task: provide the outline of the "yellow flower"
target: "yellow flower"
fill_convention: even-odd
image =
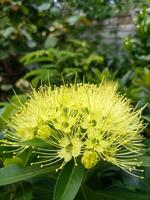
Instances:
[[[97,153],[93,151],[85,151],[83,154],[81,161],[82,163],[85,167],[85,168],[89,169],[95,166],[99,160],[99,158],[98,153]]]
[[[45,139],[49,137],[52,133],[52,131],[49,125],[44,123],[40,123],[38,126],[37,133],[36,131],[37,137],[38,135],[41,139]]]
[[[45,166],[57,163],[60,163],[61,167],[63,166],[72,159],[77,163],[77,158],[81,159],[82,164],[88,169],[98,164],[98,160],[110,162],[115,165],[130,173],[133,169],[142,164],[135,158],[142,154],[143,144],[142,145],[143,137],[141,133],[144,127],[141,117],[142,109],[136,111],[131,105],[130,100],[117,92],[117,85],[112,82],[104,82],[99,85],[89,84],[84,84],[66,85],[52,88],[44,86],[37,91],[35,90],[29,95],[29,99],[25,105],[13,116],[8,124],[8,130],[6,133],[7,143],[11,146],[19,141],[25,141],[37,137],[45,141],[47,145],[45,148],[35,148],[34,152],[39,155],[38,156],[39,161],[35,162],[35,164],[39,163],[41,166]]]

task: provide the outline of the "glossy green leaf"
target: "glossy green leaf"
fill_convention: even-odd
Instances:
[[[143,116],[143,120],[144,119],[148,122],[150,122],[150,117],[148,116]]]
[[[57,38],[53,36],[50,36],[48,37],[47,38],[45,41],[44,46],[46,48],[51,48],[56,46],[58,41],[58,39]]]
[[[1,113],[0,122],[0,130],[2,130],[5,126],[6,122],[9,118],[11,113],[16,109],[12,104],[8,103],[2,108],[1,109],[0,115]]]
[[[19,188],[18,186],[17,189],[15,196],[15,200],[31,200],[32,198],[32,185],[31,184],[27,182],[22,182],[24,183],[20,182],[19,184]]]
[[[12,189],[7,186],[3,187],[1,187],[0,190],[0,200],[6,200],[7,199],[8,200],[9,199],[9,195],[11,191],[11,190]]]
[[[84,169],[82,165],[80,164],[76,166],[75,167],[74,163],[68,163],[64,168],[60,174],[59,176],[55,187],[54,196],[53,200],[73,200],[77,193],[81,185],[83,179],[84,173]]]
[[[140,160],[142,162],[142,166],[149,167],[150,167],[150,156],[142,156],[137,159]]]
[[[82,188],[82,200],[92,200],[90,199],[95,200],[134,200],[132,199],[141,200],[149,200],[150,198],[150,196],[148,195],[144,195],[136,193],[130,192],[118,192],[102,191],[96,192],[87,187],[83,187],[85,188]]]
[[[0,186],[1,186],[5,185],[10,184],[24,180],[25,180],[41,175],[50,173],[55,171],[55,166],[51,167],[43,168],[41,168],[37,166],[22,167],[17,165],[13,165],[11,166],[0,168]]]
[[[76,21],[77,23],[78,21],[80,18],[80,17],[76,15],[77,16],[71,16],[66,19],[67,23],[70,23],[68,24],[72,26],[75,25]]]
[[[8,121],[9,119],[12,113],[13,114],[16,110],[17,108],[15,107],[19,107],[26,102],[27,98],[27,96],[25,95],[15,95],[11,97],[10,102],[11,103],[6,102],[2,103],[0,103],[1,108],[0,109],[0,130],[4,130],[2,129],[5,128],[6,123],[7,119]]]
[[[39,138],[32,138],[34,139],[23,141],[24,142],[20,142],[18,143],[22,145],[35,146],[46,146],[46,143],[42,140]]]

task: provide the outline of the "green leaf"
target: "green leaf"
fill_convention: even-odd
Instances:
[[[45,3],[47,2],[43,3],[38,7],[38,11],[41,12],[45,11],[49,9],[51,5],[50,3]]]
[[[9,27],[1,31],[1,34],[4,35],[2,36],[6,38],[10,37],[11,34],[15,31],[14,27]]]
[[[122,87],[125,86],[128,81],[132,78],[133,74],[134,73],[130,70],[120,79],[120,83]]]
[[[36,43],[34,40],[31,39],[27,41],[27,45],[29,48],[33,48],[36,47],[37,44]]]
[[[1,90],[4,91],[8,91],[13,88],[13,85],[9,84],[2,84],[0,87]]]
[[[2,200],[6,200],[7,199],[8,200],[9,199],[9,195],[11,191],[10,187],[6,186],[7,187],[1,187],[0,190],[0,199]]]
[[[149,122],[150,122],[150,117],[148,116],[143,116],[143,120],[144,119]]]
[[[142,166],[149,167],[150,167],[150,156],[142,156],[137,159],[142,162]]]
[[[0,108],[0,130],[4,130],[2,129],[5,128],[6,121],[9,120],[9,119],[11,115],[12,114],[17,110],[16,107],[21,107],[23,103],[24,105],[25,101],[26,103],[27,97],[26,95],[15,95],[10,99],[11,103],[5,102],[7,103],[0,103],[0,106],[2,106],[2,108]]]
[[[22,145],[35,146],[39,146],[37,147],[41,146],[40,147],[48,145],[46,144],[47,143],[42,140],[43,139],[38,138],[32,138],[34,139],[24,141],[22,142],[17,142]]]
[[[27,165],[29,161],[32,156],[33,151],[32,147],[29,147],[27,150],[22,153],[21,157],[23,161],[24,165],[22,166],[26,166]]]
[[[140,56],[138,58],[141,60],[150,61],[150,54],[146,55]]]
[[[55,171],[56,166],[44,168],[41,168],[37,166],[22,167],[17,165],[11,165],[13,166],[4,167],[0,169],[0,186],[1,186],[5,185],[10,184],[31,178],[41,175],[53,172]]]
[[[77,16],[71,16],[66,19],[68,20],[66,20],[69,25],[72,26],[74,25],[79,21],[80,17],[76,15]]]
[[[141,200],[149,200],[150,198],[150,196],[148,195],[144,195],[136,193],[130,192],[116,192],[104,191],[96,192],[87,187],[83,187],[85,188],[82,188],[82,193],[83,195],[82,199],[85,200],[92,200],[90,199],[95,200],[134,200],[132,199]]]
[[[0,50],[0,60],[3,60],[9,57],[9,53],[8,50]]]
[[[46,40],[45,39],[44,47],[47,48],[51,48],[56,46],[58,42],[58,39],[56,37],[52,36],[48,36]]]
[[[32,198],[32,188],[30,183],[26,182],[22,183],[23,182],[19,183],[19,187],[17,187],[17,190],[15,196],[15,200],[31,200]]]
[[[76,166],[72,162],[67,164],[66,165],[60,174],[57,181],[55,188],[53,200],[73,200],[77,193],[79,189],[83,179],[84,173],[84,169],[82,165],[80,164]]]
[[[6,122],[9,118],[11,113],[17,108],[13,107],[15,106],[9,103],[7,103],[4,107],[0,109],[1,110],[0,113],[0,130],[3,130],[4,126],[5,128]]]

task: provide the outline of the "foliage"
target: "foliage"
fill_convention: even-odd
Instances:
[[[144,9],[140,11],[140,12],[136,18],[136,35],[133,37],[130,36],[125,39],[124,45],[131,59],[131,62],[134,66],[139,67],[149,67],[150,61],[149,55],[150,45],[149,41],[150,27],[150,15],[147,7],[144,8]]]
[[[140,104],[150,103],[150,89],[149,85],[150,71],[150,67],[149,52],[150,48],[149,44],[150,24],[150,17],[148,9],[148,7],[144,7],[139,13],[136,18],[135,20],[136,24],[136,34],[133,36],[128,36],[126,39],[125,37],[124,46],[126,53],[127,58],[130,62],[130,72],[127,72],[127,78],[124,89],[129,96],[136,102],[140,102]],[[149,119],[150,115],[149,104],[148,105],[146,114],[146,118]]]
[[[130,8],[133,6],[142,6],[142,5],[147,2],[145,0],[141,1],[137,0],[125,0],[127,1],[121,0],[87,0],[86,5],[85,2],[78,0],[66,0],[66,1],[70,6],[73,9],[77,11],[75,12],[84,13],[88,18],[93,19],[103,19],[114,16],[126,14],[130,12]]]
[[[51,82],[56,84],[60,83],[61,77],[62,75],[64,79],[68,81],[66,82],[73,82],[76,78],[81,81],[84,79],[87,81],[96,83],[100,81],[102,77],[101,71],[103,70],[103,73],[107,73],[107,68],[103,69],[105,64],[104,63],[104,58],[103,56],[96,53],[91,53],[90,47],[89,46],[86,42],[74,41],[70,41],[70,44],[68,44],[68,49],[66,50],[60,50],[55,48],[51,48],[46,50],[42,50],[38,51],[28,54],[21,59],[21,60],[30,70],[30,66],[36,66],[36,68],[27,73],[26,74],[24,78],[30,80],[31,80],[32,85],[36,87],[39,83],[42,78],[42,81],[47,81],[50,79]]]
[[[11,89],[12,89],[15,83],[18,84],[18,79],[24,75],[28,70],[23,67],[19,60],[21,56],[25,54],[34,50],[51,48],[58,47],[63,48],[64,44],[69,40],[73,38],[78,38],[79,32],[83,32],[86,28],[91,22],[84,16],[80,16],[76,14],[76,12],[71,10],[67,5],[62,2],[57,3],[54,1],[29,1],[31,0],[23,1],[12,1],[8,0],[0,2],[0,84],[0,91],[4,93],[0,96],[1,100],[6,99],[7,95],[11,93]],[[23,82],[22,86],[26,85],[26,82]],[[19,87],[16,85],[17,89]]]
[[[146,123],[150,121],[150,71],[149,46],[150,20],[149,9],[146,7],[138,14],[135,22],[136,26],[135,35],[127,37],[124,42],[124,48],[122,54],[117,55],[115,47],[110,46],[105,49],[95,37],[94,42],[79,40],[81,34],[85,32],[88,34],[88,27],[93,28],[92,24],[97,20],[107,17],[119,14],[123,14],[132,7],[139,6],[140,10],[143,5],[149,4],[149,0],[145,1],[134,0],[124,1],[116,1],[100,1],[94,0],[85,2],[72,0],[60,1],[39,1],[0,0],[0,79],[1,99],[5,99],[8,94],[10,98],[9,102],[0,102],[0,140],[4,137],[4,131],[6,126],[6,122],[19,107],[26,102],[27,98],[26,92],[30,92],[30,81],[35,88],[42,82],[60,85],[63,81],[68,82],[84,81],[89,82],[99,83],[104,76],[108,79],[113,79],[118,80],[119,89],[131,98],[132,103],[138,108],[148,104],[142,116]],[[60,174],[55,172],[53,166],[42,168],[28,165],[34,158],[31,146],[37,145],[42,147],[44,143],[40,140],[30,140],[27,144],[29,147],[21,156],[15,157],[11,154],[5,154],[2,152],[9,149],[0,145],[0,199],[5,200],[31,200],[48,200],[54,198],[60,200],[61,194],[63,194],[62,199],[66,200],[66,196],[76,200],[98,199],[111,200],[129,200],[134,198],[138,200],[146,200],[150,199],[150,150],[150,129],[148,125],[144,132],[146,148],[144,154],[138,159],[143,162],[144,174],[144,180],[128,175],[117,167],[105,163],[88,171],[82,171],[82,166],[74,167],[71,162],[67,164]],[[21,94],[17,97],[12,91],[15,82],[15,91]],[[100,30],[100,25],[94,31]],[[68,177],[71,178],[67,183]]]
[[[0,27],[1,31],[0,32],[1,37],[0,42],[1,46],[0,59],[5,59],[9,57],[10,55],[15,56],[22,54],[23,52],[27,52],[32,50],[36,48],[40,48],[43,43],[45,40],[45,36],[47,36],[50,32],[50,24],[51,20],[55,18],[55,17],[60,15],[59,10],[55,5],[53,5],[52,1],[40,1],[36,2],[26,1],[3,1],[5,2],[0,4],[1,8],[0,19],[1,17]]]

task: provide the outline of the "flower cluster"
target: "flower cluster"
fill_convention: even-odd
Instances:
[[[117,88],[115,83],[109,82],[105,82],[99,85],[89,84],[66,85],[59,87],[55,87],[53,88],[46,86],[41,87],[38,91],[34,90],[29,96],[28,101],[11,118],[8,124],[8,129],[5,134],[6,140],[4,141],[5,145],[15,147],[17,148],[12,150],[17,156],[29,147],[20,143],[20,142],[33,139],[34,138],[39,138],[45,141],[46,146],[41,148],[35,147],[33,152],[37,154],[38,161],[31,164],[35,164],[39,163],[41,166],[48,166],[56,163],[60,163],[60,169],[73,158],[76,166],[79,158],[86,169],[89,169],[103,161],[109,162],[121,168],[129,173],[142,164],[136,158],[142,154],[143,144],[142,145],[143,137],[140,133],[143,131],[143,123],[141,119],[141,115],[142,109],[136,110],[132,107],[129,100],[116,91]]]

